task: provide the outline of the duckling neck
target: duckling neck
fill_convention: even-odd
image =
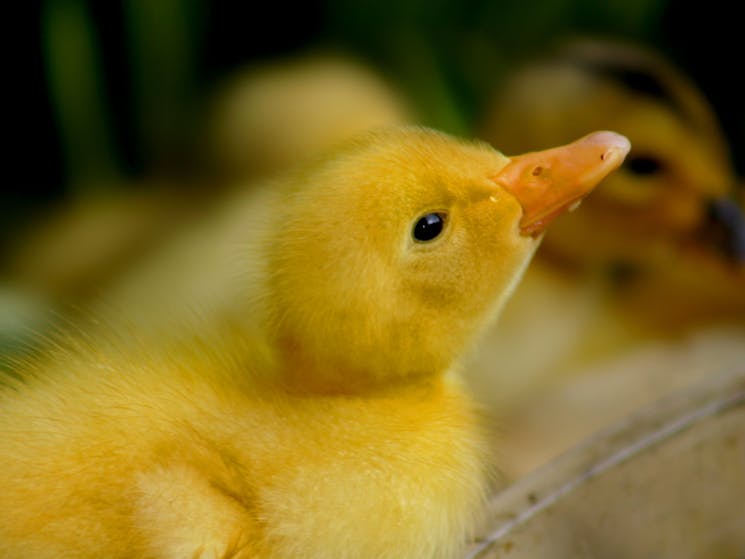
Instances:
[[[360,366],[356,367],[349,364],[332,364],[319,362],[304,356],[302,351],[296,346],[283,352],[284,358],[279,367],[279,380],[283,389],[289,393],[297,394],[363,396],[368,395],[380,395],[416,387],[431,386],[444,377],[444,372],[428,371],[419,371],[403,374],[387,371],[378,371]]]

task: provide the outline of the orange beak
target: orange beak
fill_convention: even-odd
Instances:
[[[552,220],[566,211],[574,209],[589,192],[605,177],[620,166],[630,149],[630,144],[627,138],[614,132],[602,131],[592,133],[572,143],[559,147],[512,157],[506,167],[492,180],[516,197],[523,209],[523,216],[520,223],[521,234],[536,236],[543,232]]]

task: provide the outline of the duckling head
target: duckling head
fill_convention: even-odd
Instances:
[[[432,376],[447,370],[481,329],[490,322],[513,289],[534,252],[548,223],[587,194],[598,182],[621,163],[630,146],[625,138],[610,132],[597,132],[564,147],[509,158],[484,143],[466,143],[427,129],[406,127],[373,133],[351,143],[297,175],[282,200],[266,244],[267,292],[264,301],[272,345],[277,348],[287,383],[296,390],[354,392]]]

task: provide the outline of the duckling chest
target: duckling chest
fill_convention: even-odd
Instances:
[[[258,488],[258,507],[266,521],[267,537],[280,556],[327,557],[450,557],[457,553],[473,525],[484,497],[487,471],[483,440],[476,418],[461,398],[445,397],[434,400],[380,401],[375,403],[347,401],[328,406],[322,414],[299,414],[288,422],[298,421],[289,445],[267,470],[269,483]]]

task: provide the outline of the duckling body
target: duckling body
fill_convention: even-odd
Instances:
[[[8,513],[0,528],[0,556],[5,557],[299,557],[453,557],[479,510],[487,475],[484,447],[472,404],[453,381],[423,383],[371,397],[350,398],[282,394],[224,376],[225,363],[193,362],[187,364],[200,375],[185,372],[181,363],[163,363],[156,371],[139,364],[107,364],[112,370],[102,374],[101,361],[86,370],[74,362],[76,382],[41,381],[23,389],[32,393],[17,401],[13,393],[4,395],[1,425],[3,440],[1,508]]]
[[[581,198],[624,159],[629,142],[613,133],[597,133],[563,148],[508,158],[483,144],[467,144],[427,130],[404,128],[365,137],[301,172],[283,186],[280,205],[268,204],[248,276],[243,276],[245,321],[210,313],[158,345],[148,337],[139,348],[126,330],[81,340],[74,336],[23,369],[0,394],[0,508],[8,513],[0,522],[0,557],[453,557],[463,548],[487,491],[490,467],[480,420],[455,371],[459,356],[499,310],[527,265],[549,220]],[[554,168],[549,179],[534,169]],[[537,200],[531,196],[545,187],[547,195]]]

